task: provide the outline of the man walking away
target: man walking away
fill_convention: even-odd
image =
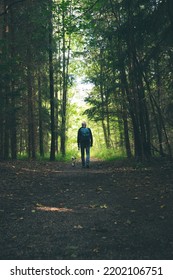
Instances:
[[[78,130],[78,134],[77,139],[78,149],[81,149],[81,153],[82,167],[86,167],[89,168],[90,158],[90,147],[92,147],[93,143],[93,138],[92,133],[90,128],[86,127],[86,122],[82,122],[82,127]],[[85,157],[85,153],[86,155],[86,160]]]

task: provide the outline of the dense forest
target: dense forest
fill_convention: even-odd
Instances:
[[[92,88],[85,98],[87,106],[83,111],[87,118],[102,129],[103,141],[108,149],[118,149],[125,152],[128,158],[133,157],[139,160],[147,160],[154,156],[158,156],[172,158],[173,138],[173,8],[173,2],[169,0],[70,0],[1,0],[0,5],[0,159],[17,159],[19,155],[26,155],[31,160],[49,153],[50,160],[54,160],[59,153],[65,156],[68,139],[67,135],[71,118],[73,114],[70,99],[78,76],[85,76],[85,83],[92,83]]]

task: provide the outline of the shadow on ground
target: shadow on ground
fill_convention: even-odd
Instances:
[[[173,185],[172,164],[157,164],[137,167],[123,162],[93,162],[90,169],[81,169],[80,164],[73,168],[70,164],[53,162],[12,161],[0,163],[0,212],[1,220],[0,233],[1,237],[0,244],[0,259],[109,259],[173,259]]]

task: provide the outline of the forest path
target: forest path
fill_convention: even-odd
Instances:
[[[152,166],[140,166],[134,167],[129,163],[122,161],[108,163],[94,160],[90,169],[82,169],[79,162],[72,168],[71,163],[24,161],[18,161],[0,162],[0,208],[1,222],[0,233],[1,237],[0,244],[0,259],[173,259],[173,253],[173,177],[171,164],[156,164]]]

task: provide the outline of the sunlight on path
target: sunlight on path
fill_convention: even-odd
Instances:
[[[64,208],[51,207],[47,206],[38,206],[37,205],[36,210],[44,211],[55,212],[73,212],[73,210],[72,209]]]

